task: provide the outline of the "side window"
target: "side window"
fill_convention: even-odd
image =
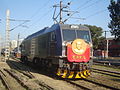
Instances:
[[[51,41],[55,41],[56,39],[56,37],[55,32],[52,32],[51,35]]]

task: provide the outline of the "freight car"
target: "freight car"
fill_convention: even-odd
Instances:
[[[91,68],[92,62],[92,43],[90,31],[88,27],[81,25],[77,25],[59,24],[54,24],[54,25],[49,28],[50,27],[47,27],[29,36],[22,42],[21,47],[21,61],[26,62],[30,61],[31,62],[35,64],[39,64],[38,63],[42,66],[46,68],[53,68],[56,70],[56,74],[61,77],[64,78],[85,78],[90,75]]]

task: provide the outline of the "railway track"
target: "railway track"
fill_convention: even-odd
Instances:
[[[31,71],[30,68],[24,65],[18,61],[17,62],[19,63],[10,62],[11,65],[14,66],[14,69],[9,69],[11,70],[7,69],[3,69],[8,73],[19,82],[22,86],[28,90],[32,90],[30,89],[34,90],[32,89],[39,90],[54,90],[54,88],[48,85],[43,82],[40,81],[36,79],[34,75],[29,71]],[[25,79],[26,75],[28,77],[29,78]],[[33,87],[28,87],[30,86],[35,86]],[[22,74],[18,74],[18,72],[20,73]],[[32,83],[31,84],[31,85],[28,84]]]
[[[46,90],[54,90],[54,88],[52,88],[52,87],[48,85],[43,82],[36,80],[35,82],[39,84],[41,86]]]
[[[120,73],[115,71],[111,71],[105,70],[100,69],[92,68],[93,71],[97,70],[98,71],[106,72],[115,74],[120,75]]]
[[[114,64],[109,62],[105,63],[107,62],[102,62],[94,61],[94,63],[92,64],[97,65],[109,67],[116,68],[120,69],[120,65]]]
[[[25,79],[26,78],[20,75],[21,74],[16,74],[16,72],[14,70],[10,69],[3,69],[8,73],[19,82],[21,86],[28,90],[53,90],[55,89],[51,87],[43,82],[40,81],[36,79],[32,80],[31,78],[31,80]],[[11,90],[13,89],[9,89],[7,90]]]
[[[65,80],[66,82],[71,84],[75,86],[80,89],[87,90],[93,90],[91,89],[100,90],[120,90],[117,88],[113,87],[100,83],[87,79],[82,79],[80,80],[73,81],[69,80]]]
[[[98,69],[93,68],[92,70],[93,72],[105,75],[117,78],[120,78],[120,73],[115,71],[111,71]]]
[[[4,86],[5,86],[7,90],[11,90],[11,88],[8,83],[6,79],[6,75],[4,74],[2,70],[0,70],[0,77],[2,81]]]
[[[66,81],[68,83],[69,83],[81,89],[87,90],[91,90],[85,86],[83,86],[72,81],[68,80],[63,80]]]
[[[21,85],[22,86],[27,89],[31,89],[26,85],[25,84],[17,75],[13,74],[14,73],[10,70],[6,69],[3,69],[7,72],[20,83]]]
[[[71,84],[76,86],[77,87],[81,89],[88,90],[90,90],[94,88],[96,90],[108,90],[106,89],[111,90],[120,90],[120,87],[119,86],[120,84],[116,85],[114,84],[105,83],[106,81],[104,80],[107,80],[107,82],[115,83],[112,81],[112,79],[116,79],[115,78],[119,80],[120,76],[120,73],[116,71],[105,70],[101,69],[92,68],[92,72],[95,74],[91,77],[91,76],[86,79],[82,79],[73,81],[69,80],[64,80],[67,82]],[[109,79],[107,76],[105,75],[109,75]],[[114,82],[116,83],[118,82]],[[99,73],[101,74],[98,74]],[[104,75],[101,75],[102,74]],[[99,77],[96,77],[97,76]],[[99,78],[100,77],[102,78]]]
[[[34,75],[32,74],[31,73],[29,69],[28,71],[28,67],[26,71],[25,69],[23,72],[23,68],[18,65],[19,64],[16,65],[15,63],[11,62],[11,63],[14,67],[15,69],[16,67],[17,71],[20,71],[18,72],[22,73],[32,79],[33,77],[34,79]]]
[[[45,90],[54,90],[54,88],[43,82],[39,80],[38,81],[34,75],[35,74],[30,72],[33,71],[33,70],[25,65],[24,65],[18,61],[16,61],[20,63],[17,63],[11,62],[11,65],[15,67],[13,68],[18,72],[24,75],[25,76],[27,76],[28,80],[23,80],[26,78],[21,79],[21,78],[22,77],[17,74],[15,74],[14,70],[10,69],[12,70],[4,70],[7,72],[17,80],[24,88],[29,89],[33,89],[33,88]],[[86,79],[74,80],[75,81],[71,80],[63,80],[65,81],[78,89],[89,90],[93,89],[102,90],[119,90],[119,88],[114,87],[114,86],[103,83],[101,83],[101,82],[98,78],[98,81],[96,81],[97,78],[93,76],[91,80],[91,78]],[[106,74],[104,75],[109,75],[119,78],[117,77],[120,77],[120,73],[112,71],[104,70],[93,68],[91,69],[93,69],[93,73],[96,72],[94,73]],[[27,83],[25,82],[32,82],[32,85],[36,85],[37,83],[37,86],[35,87],[28,87],[31,86]],[[111,75],[112,74],[117,74],[115,75]],[[46,75],[45,73],[44,75]],[[96,74],[98,75],[100,74]]]
[[[92,83],[101,87],[103,87],[107,89],[118,90],[120,89],[110,86],[100,83],[94,81],[89,79],[85,79],[83,80],[91,83]]]

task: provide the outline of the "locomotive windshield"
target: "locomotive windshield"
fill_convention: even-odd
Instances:
[[[63,32],[63,40],[66,41],[70,41],[75,39],[78,38],[84,39],[85,41],[90,42],[90,35],[89,31],[81,30],[71,30],[66,29],[62,30]]]
[[[76,34],[75,30],[69,30],[65,29],[67,30],[63,30],[63,40],[66,41],[70,41],[75,39],[76,37],[76,36],[75,32]]]

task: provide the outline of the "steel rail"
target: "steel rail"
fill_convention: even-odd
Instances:
[[[91,82],[92,83],[100,86],[103,87],[114,90],[120,90],[117,88],[113,87],[103,84],[97,82],[87,79],[83,79],[84,81]]]
[[[17,83],[20,83],[22,87],[23,87],[28,90],[31,90],[31,88],[26,85],[20,78],[17,77],[19,76],[17,76],[10,71],[11,70],[5,69],[3,69],[7,72],[14,78],[19,82]],[[11,88],[10,90],[12,90]]]
[[[88,88],[81,85],[75,83],[69,80],[63,80],[71,84],[76,86],[81,89],[88,90],[92,90]]]
[[[12,90],[8,83],[6,79],[6,75],[1,71],[3,70],[0,70],[0,77],[7,90]]]
[[[22,69],[18,66],[12,62],[11,61],[12,65],[13,65],[20,70],[16,70],[19,71],[21,73],[22,73],[28,77],[32,79],[33,78],[35,77],[29,72],[31,71],[21,71]]]
[[[105,72],[112,73],[120,75],[120,73],[118,72],[111,71],[99,69],[91,68],[94,70],[102,71]]]

